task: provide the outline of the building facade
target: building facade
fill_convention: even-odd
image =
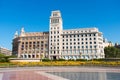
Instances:
[[[13,40],[13,44],[12,42],[13,46],[13,52],[12,50],[13,54],[13,55],[17,55],[19,59],[20,58],[31,58],[31,59],[33,58],[40,59],[44,57],[47,57],[48,55],[48,39],[49,33],[47,32],[34,32],[28,33],[24,31],[24,27],[23,29],[22,27],[21,32],[19,36],[17,32],[16,31],[15,36]]]
[[[0,53],[6,55],[7,56],[11,56],[12,55],[12,51],[6,48],[2,47],[0,47]]]
[[[61,59],[59,58],[68,59],[83,59],[104,58],[105,54],[104,56],[104,51],[103,36],[101,32],[96,28],[87,28],[75,29],[67,30],[63,30],[63,25],[61,24],[63,24],[61,15],[60,11],[52,11],[50,18],[50,22],[49,35],[49,58],[52,59]]]
[[[51,14],[49,24],[49,32],[33,33],[26,33],[23,28],[21,31],[21,33],[19,36],[17,32],[15,33],[15,37],[13,40],[13,54],[18,54],[18,57],[23,58],[40,58],[40,55],[43,54],[44,54],[45,57],[51,59],[87,59],[96,59],[103,58],[105,57],[104,52],[104,47],[102,31],[101,33],[98,29],[99,28],[85,28],[77,29],[63,30],[63,24],[62,17],[60,11],[52,11]]]

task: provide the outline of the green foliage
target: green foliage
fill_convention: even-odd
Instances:
[[[120,49],[113,47],[105,47],[104,52],[105,50],[105,57],[108,58],[120,58]]]
[[[1,58],[5,57],[5,55],[0,53],[0,58]]]
[[[76,61],[87,61],[87,59],[76,59]]]
[[[46,58],[41,60],[44,62],[47,62],[52,61],[50,59]]]
[[[9,62],[9,56],[5,56],[4,54],[0,54],[0,62]]]

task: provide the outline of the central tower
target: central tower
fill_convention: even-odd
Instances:
[[[61,45],[62,41],[62,37],[61,36],[63,28],[62,23],[62,19],[61,14],[59,10],[55,11],[53,11],[51,12],[50,21],[49,26],[50,24],[49,31],[49,58],[52,59],[57,59],[61,58],[61,54],[62,44]]]

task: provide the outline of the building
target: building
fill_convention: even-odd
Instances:
[[[112,42],[111,41],[107,41],[107,39],[103,39],[104,45],[104,47],[110,47],[114,46]]]
[[[96,59],[100,58],[104,58],[105,55],[104,54],[103,36],[101,32],[96,28],[86,28],[66,30],[63,30],[63,23],[60,11],[52,11],[50,18],[50,22],[49,35],[49,58],[52,59],[61,59],[59,58],[68,59],[91,59],[95,58]]]
[[[7,56],[11,56],[12,55],[12,51],[6,48],[2,47],[0,47],[0,53],[6,55]]]
[[[103,58],[105,57],[104,52],[104,48],[103,37],[102,32],[101,32],[96,28],[83,28],[77,29],[63,30],[63,24],[62,17],[60,11],[52,11],[50,18],[49,25],[49,32],[31,33],[26,33],[23,28],[21,31],[21,33],[19,36],[17,32],[15,33],[15,37],[13,40],[13,54],[18,54],[18,57],[23,58],[38,58],[37,56],[41,57],[39,56],[42,54],[44,54],[46,58],[53,59],[89,59],[96,59]]]
[[[120,49],[120,44],[119,43],[115,43],[115,46],[113,46],[117,48]]]
[[[49,33],[47,32],[34,32],[28,33],[24,31],[24,27],[23,29],[22,27],[20,35],[18,35],[18,32],[16,32],[14,37],[13,41],[12,45],[13,43],[13,52],[12,50],[13,54],[13,55],[17,55],[19,59],[20,58],[36,58],[40,59],[44,57],[47,57],[48,55],[48,39]]]

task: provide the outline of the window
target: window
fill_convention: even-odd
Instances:
[[[69,40],[72,41],[72,39]]]
[[[92,40],[92,38],[89,39]]]
[[[76,41],[76,39],[73,40]]]
[[[94,46],[95,50],[97,47],[98,46]]]
[[[68,45],[68,43],[65,44]]]
[[[96,36],[96,34],[93,35]]]
[[[84,42],[81,43],[84,44]]]
[[[80,36],[78,35],[77,35],[78,37]]]
[[[85,39],[82,38],[81,40],[83,41]]]
[[[93,39],[96,40],[96,38]]]
[[[80,36],[83,37],[83,35]]]
[[[75,38],[75,35],[74,36]]]
[[[84,46],[81,47],[84,48]]]
[[[93,43],[96,44],[96,42]]]
[[[76,43],[77,42],[74,42],[74,46]]]
[[[57,16],[57,13],[54,13],[53,16]]]
[[[80,47],[81,46],[78,46],[78,50]]]
[[[76,49],[76,46],[74,46],[74,49]]]
[[[66,49],[68,49],[68,46],[66,46]]]
[[[88,42],[85,43],[88,44]]]
[[[68,35],[66,35],[66,38],[68,38]]]
[[[88,46],[85,47],[88,48]]]
[[[92,48],[92,46],[89,47]]]
[[[91,36],[91,34],[88,35]]]
[[[64,47],[63,48],[64,50]]]
[[[78,44],[80,44],[79,41]]]
[[[92,44],[92,42],[89,43]]]
[[[86,39],[87,41],[87,38]]]

